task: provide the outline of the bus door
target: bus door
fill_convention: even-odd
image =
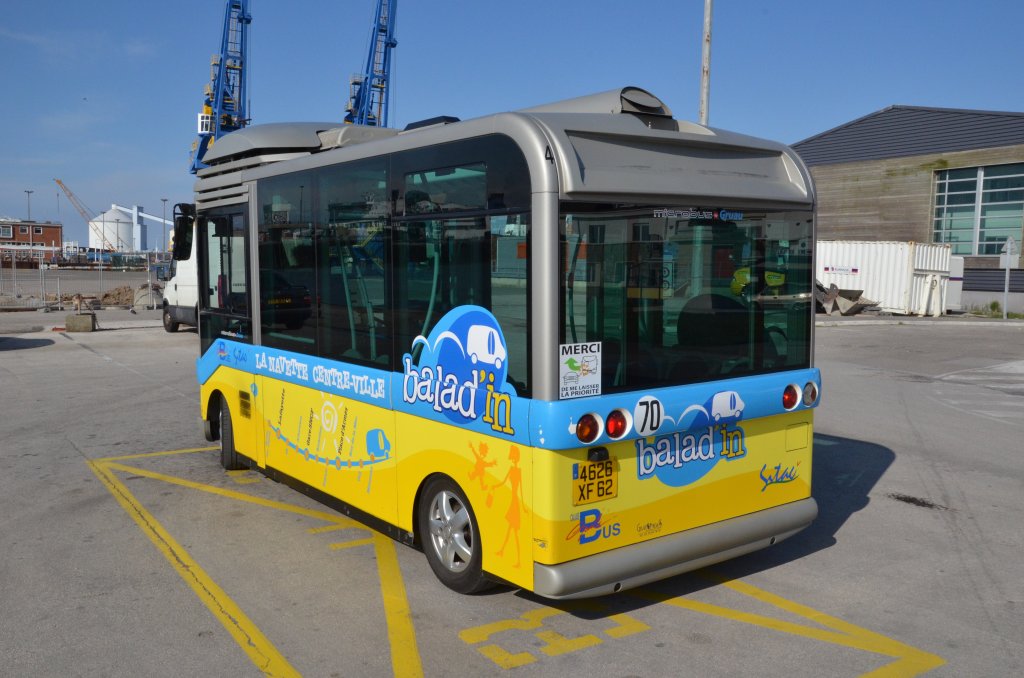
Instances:
[[[230,408],[236,450],[255,460],[262,446],[257,444],[258,429],[255,398],[259,391],[258,378],[252,374],[252,350],[251,289],[247,248],[247,232],[246,205],[237,205],[200,212],[197,219],[197,238],[201,239],[199,248],[199,330],[202,356],[207,368],[207,382],[202,384],[204,395],[218,390]]]

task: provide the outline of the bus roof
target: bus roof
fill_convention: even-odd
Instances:
[[[660,200],[685,195],[701,201],[719,201],[737,206],[748,204],[796,206],[813,204],[813,191],[809,173],[797,154],[783,144],[674,119],[667,105],[650,93],[634,86],[578,98],[464,121],[441,117],[439,123],[405,130],[324,123],[276,123],[251,126],[221,137],[203,159],[211,167],[200,170],[197,191],[243,181],[253,176],[223,176],[281,162],[349,148],[354,159],[377,151],[385,153],[493,133],[504,133],[518,140],[525,153],[551,154],[558,168],[559,194],[568,199],[617,201]],[[331,154],[315,161],[299,163],[302,167],[342,161],[343,156]]]

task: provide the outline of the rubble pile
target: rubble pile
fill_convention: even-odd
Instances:
[[[135,298],[135,293],[132,286],[122,286],[106,291],[100,299],[102,306],[133,306]]]

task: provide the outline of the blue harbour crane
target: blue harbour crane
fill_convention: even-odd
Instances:
[[[248,44],[248,29],[252,19],[248,9],[248,0],[227,0],[226,4],[220,53],[211,58],[211,81],[206,87],[203,107],[198,118],[198,139],[193,143],[191,169],[192,174],[208,166],[203,163],[203,158],[215,140],[228,133],[245,127],[248,123],[246,92],[246,68]]]
[[[345,122],[351,124],[387,127],[391,62],[391,52],[397,45],[395,34],[395,24],[397,8],[397,0],[378,0],[371,36],[369,52],[363,73],[353,76],[350,82],[350,95]]]

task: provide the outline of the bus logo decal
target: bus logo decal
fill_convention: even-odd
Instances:
[[[723,459],[730,461],[746,456],[745,431],[736,423],[742,418],[744,402],[736,391],[723,391],[715,394],[702,405],[689,405],[674,423],[686,429],[651,439],[643,438],[636,441],[638,480],[656,478],[666,485],[677,487],[689,485],[701,479]]]
[[[572,515],[570,519],[577,522],[566,536],[565,541],[577,541],[580,545],[591,543],[600,539],[610,539],[621,535],[621,522],[611,522],[612,516],[606,515],[597,509],[588,509]]]
[[[496,432],[513,435],[512,414],[515,392],[506,381],[508,351],[500,326],[491,312],[479,306],[462,306],[450,311],[438,321],[428,337],[418,336],[412,341],[412,349],[421,348],[418,364],[414,366],[412,351],[402,356],[403,371],[402,398],[408,405],[425,404],[430,410],[459,425],[479,420]]]
[[[764,492],[768,486],[775,484],[782,484],[791,482],[795,480],[799,477],[796,466],[784,467],[780,463],[770,469],[765,463],[759,473],[760,478],[763,484],[761,492]]]

